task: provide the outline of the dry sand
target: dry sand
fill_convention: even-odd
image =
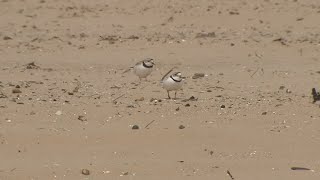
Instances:
[[[235,180],[281,180],[320,179],[320,110],[318,105],[312,104],[311,87],[320,88],[319,80],[320,76],[319,46],[320,40],[320,0],[312,0],[131,0],[0,0],[0,115],[0,180],[35,179],[133,179],[142,180],[231,179],[227,172],[231,173]],[[178,93],[178,100],[168,100],[166,93],[159,85],[159,79],[174,65],[187,77],[183,92]],[[157,67],[147,81],[140,84],[132,72],[121,74],[127,68],[146,57],[156,58]],[[192,79],[193,73],[206,73],[205,78]],[[294,166],[309,168],[313,170],[290,170]],[[91,175],[82,175],[81,169],[88,169]],[[21,93],[12,93],[18,84]],[[139,130],[132,130],[132,125],[139,125]],[[193,101],[185,101],[192,96],[196,97]],[[180,124],[186,128],[180,129]]]

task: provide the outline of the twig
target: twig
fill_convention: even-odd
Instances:
[[[256,52],[255,51],[255,56],[259,58],[260,60],[262,57],[262,55],[261,55]]]
[[[156,120],[153,120],[144,127],[146,128],[154,122]]]
[[[259,68],[257,68],[255,72],[251,75],[250,74],[251,78],[258,72]]]
[[[234,179],[234,178],[229,170],[227,170],[227,174],[229,175],[232,180]]]
[[[122,95],[114,99],[113,101],[115,104],[116,100],[117,100],[124,96],[126,94],[122,94]]]
[[[291,170],[310,170],[312,169],[301,167],[291,167]]]

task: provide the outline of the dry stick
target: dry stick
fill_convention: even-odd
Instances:
[[[251,75],[250,74],[251,78],[258,72],[259,68],[257,68],[255,72]]]
[[[230,172],[231,171],[227,170],[227,174],[229,175],[231,179],[235,179],[234,178]]]
[[[262,57],[262,55],[261,55],[256,52],[255,51],[255,56],[259,58],[260,60]]]
[[[301,167],[291,167],[291,170],[310,170],[312,169]]]
[[[122,94],[122,95],[114,99],[113,102],[117,102],[115,101],[117,100],[125,95],[126,94]]]
[[[146,128],[154,122],[156,120],[153,120],[144,127]]]

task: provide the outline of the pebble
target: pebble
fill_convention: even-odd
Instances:
[[[134,125],[133,124],[132,129],[135,130],[139,129],[139,126],[138,125]]]
[[[62,110],[61,112],[60,110],[55,113],[55,114],[59,116],[62,115]]]
[[[195,73],[192,77],[192,79],[196,79],[204,77],[206,75],[203,73]]]
[[[144,101],[144,97],[140,97],[142,98],[135,99],[135,101]]]
[[[87,169],[82,169],[81,173],[84,175],[90,175],[90,171]]]
[[[223,108],[221,109],[225,108],[225,105],[221,105],[220,108]]]
[[[180,129],[184,129],[186,127],[184,125],[180,125],[179,128]]]
[[[266,115],[267,113],[268,112],[263,112],[262,115]]]
[[[88,120],[84,117],[86,116],[79,115],[78,117],[78,121],[79,120],[83,122]]]

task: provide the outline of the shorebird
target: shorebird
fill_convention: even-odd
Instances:
[[[178,90],[182,90],[183,82],[185,78],[184,76],[183,78],[181,72],[176,72],[167,77],[166,78],[166,74],[161,81],[162,85],[163,88],[167,90],[168,98],[171,99],[170,95],[170,91],[175,91],[175,97],[174,97],[176,100],[176,95]],[[167,74],[168,74],[171,72],[169,71]]]
[[[134,74],[138,76],[140,80],[143,78],[147,78],[148,75],[150,75],[154,68],[155,62],[154,64],[154,60],[152,58],[149,58],[145,59],[137,63],[136,64],[133,68],[133,70]]]

